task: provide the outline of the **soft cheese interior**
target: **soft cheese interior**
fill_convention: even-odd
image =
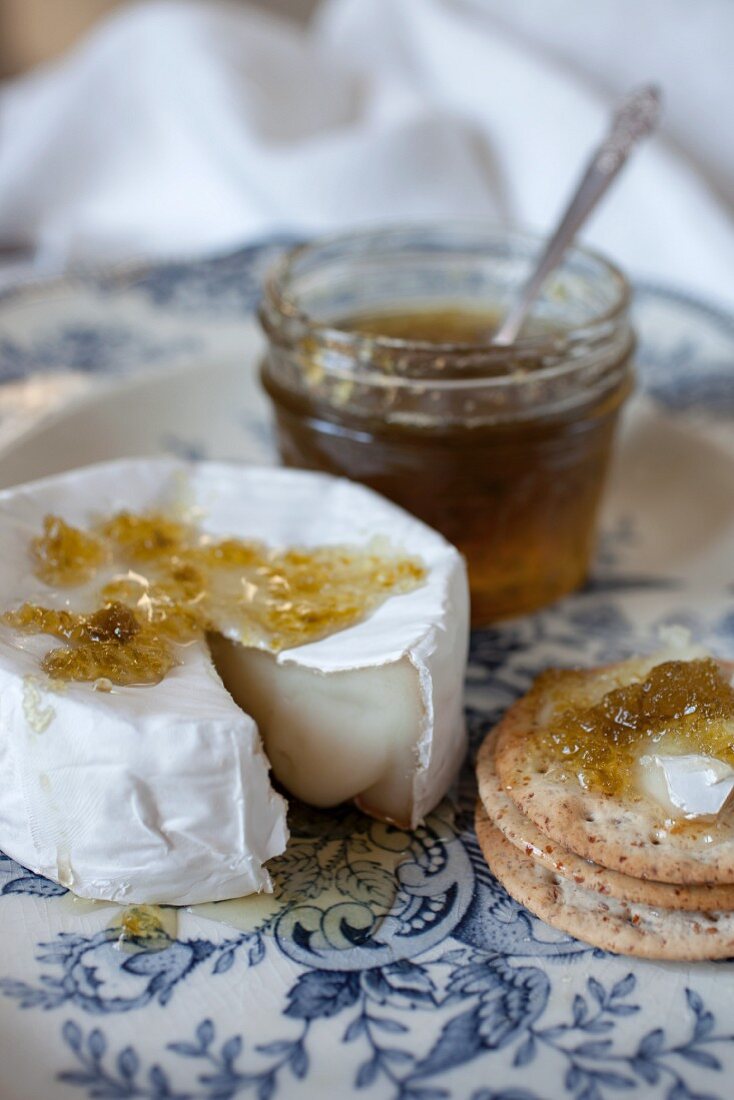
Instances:
[[[0,493],[0,551],[6,564],[0,582],[3,608],[36,598],[61,607],[81,594],[51,593],[30,572],[27,548],[47,512],[82,526],[120,509],[184,508],[212,535],[257,538],[273,546],[358,544],[385,537],[394,548],[423,558],[428,580],[416,591],[390,598],[365,621],[324,639],[273,655],[218,638],[186,646],[184,661],[156,686],[100,692],[87,684],[55,684],[39,673],[38,658],[52,643],[47,637],[21,637],[2,627],[0,647],[0,847],[18,861],[88,897],[183,904],[234,897],[270,887],[266,861],[283,850],[287,837],[285,801],[270,786],[267,760],[286,789],[315,805],[330,806],[352,798],[370,812],[406,824],[416,824],[444,796],[464,754],[462,691],[468,628],[468,597],[463,559],[439,535],[365,488],[319,474],[160,460],[118,461]]]
[[[211,641],[215,664],[234,699],[256,719],[274,774],[292,794],[315,806],[330,807],[353,798],[376,815],[409,826],[412,815],[416,750],[425,713],[416,669],[407,658],[374,668],[323,673],[294,664],[280,663],[271,655],[216,638]],[[309,698],[309,707],[303,708],[303,698]]]

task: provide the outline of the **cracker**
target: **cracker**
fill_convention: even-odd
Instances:
[[[495,765],[501,784],[522,812],[547,836],[586,859],[631,876],[676,884],[734,884],[734,802],[724,809],[714,821],[684,822],[679,831],[664,829],[664,811],[651,800],[643,796],[622,799],[596,791],[584,790],[574,778],[562,779],[556,766],[547,767],[533,747],[533,736],[544,708],[544,699],[537,693],[523,697],[510,708],[496,728]],[[575,674],[592,695],[595,678],[608,678],[610,669]],[[597,695],[608,689],[603,682]]]
[[[645,958],[676,961],[699,961],[731,957],[734,953],[734,914],[728,913],[661,910],[649,906],[629,904],[612,898],[606,899],[554,873],[528,857],[513,845],[493,826],[479,802],[477,811],[476,826],[479,843],[491,871],[513,898],[551,926],[603,950]]]
[[[479,750],[476,767],[480,798],[490,820],[513,845],[549,870],[589,890],[627,902],[678,910],[734,910],[734,885],[680,885],[636,878],[607,868],[585,859],[546,836],[519,809],[503,788],[498,778],[494,761],[495,734],[490,732]]]

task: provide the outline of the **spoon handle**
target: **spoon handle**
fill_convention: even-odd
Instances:
[[[510,345],[516,339],[526,315],[548,276],[559,264],[564,254],[573,241],[579,229],[618,174],[638,142],[653,130],[659,116],[661,98],[659,90],[653,86],[645,86],[630,93],[622,102],[614,114],[609,133],[593,154],[556,231],[551,238],[529,279],[525,283],[493,338],[493,344]]]

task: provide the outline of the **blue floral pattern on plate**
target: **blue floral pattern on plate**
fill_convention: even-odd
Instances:
[[[428,821],[414,837],[374,825],[351,810],[296,816],[287,872],[293,895],[281,906],[244,929],[181,911],[176,933],[154,946],[141,939],[121,951],[114,907],[75,908],[65,890],[0,856],[0,1055],[8,1100],[70,1095],[108,1100],[228,1100],[365,1096],[365,1100],[549,1100],[608,1100],[619,1095],[687,1100],[727,1096],[734,1062],[734,1031],[727,987],[730,962],[697,966],[658,965],[608,955],[548,928],[509,897],[486,868],[473,832],[474,782],[470,760],[452,794],[453,812]],[[681,621],[718,652],[734,651],[734,592],[712,568],[698,585],[693,571],[671,564],[658,571],[644,555],[644,517],[631,505],[609,513],[594,575],[586,590],[541,613],[474,634],[467,683],[467,716],[473,754],[492,723],[547,664],[601,663],[653,645],[659,626]],[[87,278],[81,288],[62,289],[45,327],[27,322],[34,310],[23,293],[6,295],[0,314],[0,377],[20,377],[39,369],[110,373],[214,350],[222,330],[234,339],[275,247],[272,243],[215,259]],[[726,313],[678,293],[643,286],[638,293],[641,386],[654,407],[710,437],[734,412],[728,366],[734,357],[734,321]],[[198,436],[168,434],[160,444],[179,453],[206,453]],[[375,854],[378,847],[402,853],[392,881]]]

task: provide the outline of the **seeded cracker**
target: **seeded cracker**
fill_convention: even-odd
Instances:
[[[521,852],[493,827],[480,803],[477,810],[476,825],[478,840],[491,871],[515,900],[550,925],[603,950],[652,959],[676,961],[700,961],[734,956],[734,915],[730,913],[670,911],[608,899],[603,901],[598,894],[559,877]]]
[[[501,785],[520,810],[550,839],[568,848],[581,857],[633,877],[681,885],[704,884],[734,884],[734,805],[730,804],[716,818],[694,823],[684,822],[679,829],[665,828],[663,809],[643,795],[618,797],[582,788],[572,774],[562,779],[560,767],[548,766],[537,746],[549,702],[537,691],[515,703],[496,728],[495,766]],[[609,678],[614,668],[576,673],[576,678],[590,698],[601,697],[609,688]]]

